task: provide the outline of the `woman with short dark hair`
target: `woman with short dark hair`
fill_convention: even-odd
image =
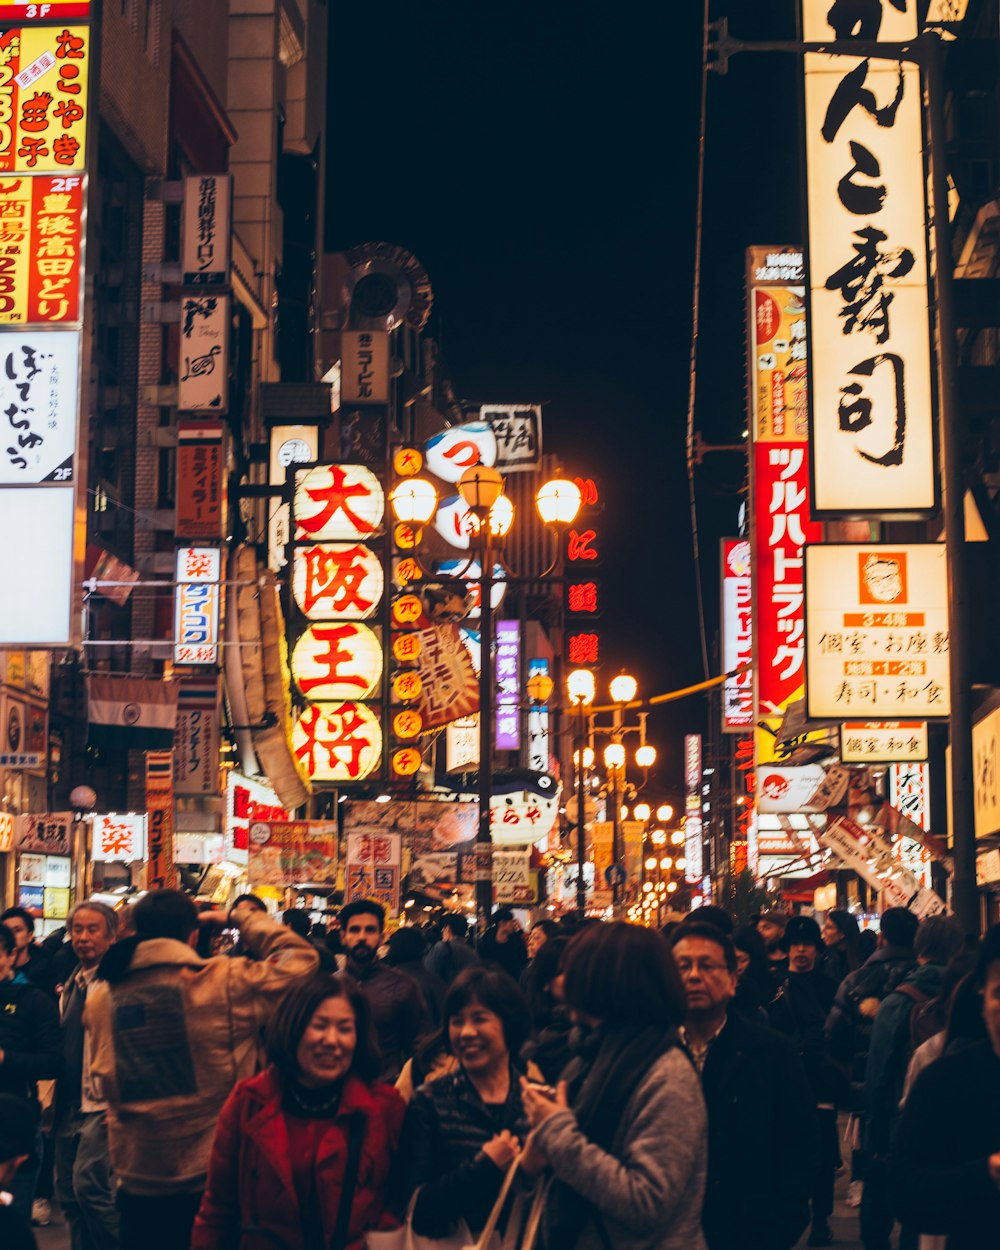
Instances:
[[[530,1171],[549,1165],[555,1177],[546,1200],[543,1227],[545,1245],[551,1250],[570,1246],[583,1250],[704,1250],[701,1217],[707,1162],[707,1118],[698,1075],[679,1042],[677,1028],[685,1016],[685,994],[668,945],[661,934],[622,922],[587,928],[572,940],[565,954],[563,991],[582,1033],[578,1053],[554,1092],[521,1082],[525,1107],[532,1130],[524,1164]]]
[[[517,1154],[527,1129],[515,1060],[530,1032],[530,1017],[526,1003],[516,984],[498,969],[478,965],[465,970],[453,981],[444,1004],[444,1048],[458,1059],[458,1069],[451,1074],[428,1082],[415,1092],[408,1106],[400,1150],[398,1184],[399,1204],[403,1209],[419,1189],[412,1216],[413,1231],[432,1239],[451,1235],[462,1219],[474,1233],[482,1229],[497,1198],[506,1169]]]
[[[221,1112],[211,1155],[206,1190],[195,1224],[190,1250],[259,1250],[264,1244],[294,1250],[360,1250],[366,1232],[383,1225],[384,1195],[403,1117],[403,1103],[393,1088],[376,1082],[381,1063],[374,1037],[369,1004],[360,989],[348,979],[317,976],[291,991],[276,1007],[268,1032],[269,1068],[236,1086]]]

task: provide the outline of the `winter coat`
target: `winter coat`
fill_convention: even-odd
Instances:
[[[893,1127],[897,1118],[908,1066],[913,1050],[910,1031],[911,1014],[917,1002],[898,988],[883,998],[873,1023],[865,1073],[865,1109],[863,1119],[863,1144],[868,1154],[883,1157],[888,1155]],[[912,986],[927,1000],[937,997],[942,987],[944,967],[936,963],[917,966],[903,978],[900,986]]]
[[[479,956],[483,963],[491,964],[503,971],[517,984],[528,962],[527,949],[521,932],[512,932],[504,943],[497,940],[497,928],[492,928],[484,934],[478,949]]]
[[[398,971],[411,978],[417,985],[420,990],[426,1010],[426,1023],[429,1029],[437,1029],[441,1027],[444,1002],[447,991],[447,987],[441,977],[429,970],[420,959],[390,965]]]
[[[573,1110],[562,1110],[548,1117],[535,1131],[534,1140],[549,1161],[555,1176],[594,1204],[603,1224],[607,1243],[595,1218],[587,1221],[574,1250],[602,1250],[607,1244],[615,1250],[706,1250],[701,1221],[707,1169],[707,1117],[698,1075],[685,1052],[674,1046],[656,1061],[636,1088],[623,1112],[610,1154],[588,1139],[579,1129]],[[547,1241],[550,1250],[563,1250]]]
[[[486,1106],[463,1069],[459,1068],[455,1073],[423,1084],[414,1094],[407,1108],[399,1155],[399,1168],[393,1184],[398,1208],[403,1211],[416,1189],[421,1188],[413,1213],[413,1231],[426,1237],[446,1237],[462,1217],[473,1231],[481,1230],[499,1193],[504,1174],[482,1151],[483,1145],[506,1128],[523,1142],[528,1132],[517,1071],[511,1070],[510,1091],[504,1107]]]
[[[708,1115],[708,1173],[702,1221],[709,1250],[786,1250],[795,1245],[808,1221],[810,1196],[816,1159],[816,1103],[802,1063],[789,1040],[774,1031],[730,1011],[725,1026],[709,1047],[701,1076]]]
[[[478,965],[479,957],[464,939],[453,938],[448,941],[441,940],[434,945],[424,957],[425,967],[444,981],[446,985],[450,985],[457,975],[467,967]]]
[[[194,1226],[190,1250],[310,1250],[304,1241],[302,1212],[289,1158],[289,1137],[280,1078],[273,1067],[236,1086],[222,1110],[212,1147],[207,1186]],[[348,1249],[360,1248],[365,1232],[382,1225],[386,1185],[402,1125],[403,1103],[393,1088],[379,1084],[368,1086],[356,1076],[347,1077],[338,1114],[327,1121],[317,1147],[314,1166],[316,1192],[323,1230],[323,1245],[328,1247],[336,1224],[347,1161],[350,1117],[361,1116],[366,1123],[349,1228]]]
[[[989,1042],[980,1042],[938,1060],[921,1073],[907,1099],[893,1143],[890,1166],[895,1214],[905,1223],[923,1233],[948,1234],[947,1250],[983,1250],[996,1244],[1000,1220],[1000,1190],[989,1176],[988,1158],[1000,1150],[1000,1061]]]
[[[57,1079],[61,1075],[63,1062],[58,1010],[54,998],[31,984],[19,973],[13,978],[0,982],[0,1049],[4,1052],[0,1064],[0,1092],[31,1100],[37,1099],[36,1081]]]
[[[429,1031],[430,1018],[421,989],[413,978],[382,961],[376,961],[368,965],[356,965],[347,959],[343,971],[360,985],[371,1007],[372,1020],[383,1062],[379,1079],[390,1084],[396,1081],[405,1062],[415,1052],[418,1040]]]
[[[820,971],[789,974],[780,992],[767,1010],[771,1026],[790,1038],[801,1056],[818,1105],[845,1107],[849,1099],[847,1079],[843,1071],[830,1057],[824,1027],[836,990],[834,983]]]
[[[253,1074],[260,1032],[283,994],[316,971],[318,958],[310,943],[262,913],[253,913],[243,922],[242,933],[259,959],[201,958],[186,944],[172,939],[127,940],[112,947],[100,966],[101,981],[90,988],[83,1021],[91,1036],[91,1077],[99,1094],[108,1100],[109,1158],[125,1192],[153,1196],[203,1189],[216,1119],[236,1082]]]
[[[861,1012],[861,1004],[868,999],[883,1000],[917,964],[912,949],[892,946],[878,947],[861,968],[848,974],[840,984],[826,1022],[826,1033],[830,1044],[831,1054],[849,1070],[858,1056],[864,1057],[867,1053],[873,1020]]]

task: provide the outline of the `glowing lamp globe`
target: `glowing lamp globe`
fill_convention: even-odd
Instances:
[[[552,693],[554,686],[553,680],[547,674],[537,673],[529,678],[526,688],[529,698],[532,702],[542,704],[546,703]]]
[[[639,767],[646,769],[653,767],[656,760],[656,749],[651,745],[646,744],[639,747],[636,752],[636,762]]]
[[[570,699],[574,704],[588,706],[592,703],[596,692],[594,673],[588,669],[577,669],[570,672],[567,677],[567,689]]]
[[[645,822],[650,819],[651,809],[649,805],[645,802],[636,804],[633,810],[633,816],[635,820]]]
[[[490,533],[496,537],[504,537],[511,529],[514,519],[515,508],[511,499],[504,494],[500,494],[496,499],[490,509],[489,516]]]
[[[399,482],[393,487],[389,497],[393,511],[398,520],[405,523],[424,526],[434,514],[438,501],[437,491],[431,482],[420,478],[410,478]]]
[[[654,846],[664,846],[667,840],[667,835],[665,830],[661,829],[655,829],[651,835],[651,841]]]
[[[613,769],[623,768],[626,756],[624,746],[620,743],[611,743],[604,749],[604,762],[607,767]]]
[[[677,882],[672,881],[667,884],[667,892],[672,893],[676,891],[677,887]]]
[[[657,808],[656,815],[657,820],[665,824],[669,822],[673,815],[673,809],[671,805],[667,804],[663,804]]]
[[[635,698],[637,690],[637,682],[635,678],[625,673],[621,673],[610,682],[610,691],[612,699],[618,703],[629,703]]]
[[[540,487],[536,495],[536,507],[543,522],[548,525],[568,526],[575,520],[582,503],[582,495],[579,487],[574,482],[564,479],[552,479]]]
[[[655,870],[657,862],[653,856],[644,860],[644,866],[647,871],[651,871]]]
[[[668,856],[662,858],[660,861],[660,868],[665,871],[672,869],[673,863],[672,858]]]
[[[459,493],[469,508],[478,515],[483,517],[489,514],[494,504],[503,492],[503,477],[496,468],[478,463],[464,471],[457,484]]]

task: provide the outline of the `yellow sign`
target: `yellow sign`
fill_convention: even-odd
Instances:
[[[395,474],[401,477],[413,476],[419,473],[423,466],[423,456],[419,449],[412,447],[401,447],[393,453],[393,467]]]
[[[393,638],[392,645],[393,654],[396,660],[401,663],[409,663],[414,662],[419,658],[422,648],[422,642],[419,634],[414,633],[399,634]]]
[[[421,752],[415,747],[406,747],[395,751],[391,757],[391,761],[393,773],[399,776],[411,776],[417,772],[422,762]]]
[[[392,683],[392,691],[394,699],[404,703],[412,701],[419,697],[422,689],[422,678],[416,670],[405,670],[395,674]]]
[[[404,522],[398,522],[393,529],[395,546],[401,550],[410,550],[418,546],[422,539],[422,530]]]
[[[394,623],[402,627],[415,625],[419,622],[423,612],[423,607],[420,600],[417,596],[411,594],[401,596],[394,601],[392,607],[392,614]]]
[[[398,561],[395,566],[394,580],[401,589],[410,583],[421,580],[422,573],[416,559],[407,558]]]
[[[310,704],[301,715],[293,730],[293,751],[310,780],[343,782],[360,780],[369,776],[380,767],[382,746],[382,730],[377,716],[366,704],[351,702]]]
[[[396,714],[393,720],[393,729],[396,737],[402,740],[414,738],[420,734],[422,727],[422,719],[418,711],[407,709]]]
[[[88,116],[88,82],[90,35],[88,28],[55,25],[8,29],[0,32],[0,172],[65,174],[84,169],[86,161],[86,135]]]
[[[340,621],[327,624],[314,624],[297,640],[291,658],[291,671],[298,688],[309,700],[323,702],[342,699],[365,699],[371,697],[379,686],[383,663],[381,643],[371,628],[359,623]]]

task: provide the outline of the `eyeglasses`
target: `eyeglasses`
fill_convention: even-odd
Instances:
[[[682,976],[696,970],[701,974],[713,975],[723,971],[728,971],[727,965],[723,963],[701,960],[680,959],[676,961],[678,970]]]

